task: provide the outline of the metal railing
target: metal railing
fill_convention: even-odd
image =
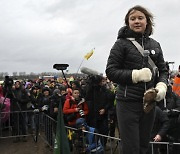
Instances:
[[[31,111],[18,111],[16,112],[11,112],[7,114],[9,114],[9,118],[5,121],[2,120],[2,114],[4,115],[5,113],[0,113],[0,139],[7,138],[12,138],[28,136],[32,136],[35,142],[37,142],[39,136],[51,149],[53,149],[56,131],[56,128],[57,122],[52,118],[46,114],[42,113],[38,113]],[[93,132],[83,131],[82,138],[78,138],[79,136],[79,130],[76,129],[71,127],[65,126],[70,146],[70,148],[73,154],[79,153],[80,148],[83,148],[80,145],[88,146],[87,145],[85,141],[85,134],[91,133]],[[150,142],[149,154],[159,154],[163,150],[164,153],[171,154],[179,154],[180,152],[180,143],[172,142]],[[103,140],[103,138],[107,138],[107,146],[102,145],[104,149],[104,153],[107,154],[116,154],[120,153],[120,144],[121,140],[118,138],[104,135],[96,133],[92,133],[94,134],[96,140],[96,144],[99,138]]]

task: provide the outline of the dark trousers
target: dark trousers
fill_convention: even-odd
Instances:
[[[89,123],[89,126],[96,128],[99,134],[108,135],[109,130],[108,125],[108,116],[106,115],[104,115],[103,118],[101,118],[91,117],[91,119]],[[107,138],[105,137],[100,137],[102,145],[105,146],[106,146],[107,140]]]
[[[121,146],[122,150],[121,154],[146,154],[148,147],[150,139],[150,134],[153,126],[155,114],[154,113],[154,109],[152,110],[147,114],[143,112],[143,108],[142,103],[138,102],[121,102],[117,101],[117,105],[116,106],[118,123],[120,134],[121,142]]]
[[[12,132],[13,136],[22,135],[26,135],[26,119],[25,121],[26,117],[26,114],[22,112],[14,112],[16,113],[12,113],[11,117],[12,127]]]

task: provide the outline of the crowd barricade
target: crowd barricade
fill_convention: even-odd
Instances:
[[[150,142],[149,153],[147,154],[162,154],[160,153],[165,154],[180,154],[180,143],[170,142]]]
[[[85,133],[91,133],[93,132],[84,131],[80,132],[78,129],[71,127],[65,126],[69,143],[70,149],[72,152],[72,154],[78,154],[82,153],[79,151],[83,151],[86,145],[84,134]],[[41,127],[45,128],[44,129],[44,132],[40,132],[40,136],[49,147],[53,149],[54,145],[56,130],[56,126],[57,122],[52,118],[46,114],[43,114],[43,122]],[[105,152],[103,153],[112,154],[119,154],[120,149],[119,146],[120,139],[115,137],[112,137],[96,133],[93,133],[95,137],[95,141],[98,137],[102,138],[106,138],[107,140],[107,145],[108,149],[105,148],[104,150]]]
[[[34,141],[36,142],[40,138],[53,150],[54,143],[56,131],[56,127],[57,123],[56,120],[55,120],[46,114],[42,112],[24,111],[18,111],[16,112],[12,112],[8,113],[10,114],[9,118],[5,121],[1,121],[1,117],[0,120],[0,139],[7,138],[19,137],[24,136],[33,136]],[[75,128],[65,126],[69,143],[70,147],[71,150],[73,154],[79,154],[80,151],[83,145],[86,146],[84,135],[81,135],[84,137],[80,138],[79,139],[80,136],[79,131]],[[180,143],[170,142],[150,142],[150,153],[148,154],[155,154],[161,150],[163,149],[165,153],[170,154],[179,154],[180,152]],[[104,148],[105,154],[119,154],[120,152],[120,144],[121,140],[118,138],[104,135],[96,133],[93,133],[95,137],[95,139],[99,137],[102,138],[106,138],[107,140],[107,145],[108,149]],[[91,133],[93,132],[84,131],[81,133]],[[0,112],[0,117],[5,113]]]
[[[0,115],[0,138],[6,138],[27,136],[34,135],[32,134],[36,132],[35,131],[36,127],[42,123],[42,120],[40,121],[37,121],[37,117],[39,119],[39,114],[35,113],[32,111],[15,111],[13,112],[1,112]],[[6,121],[4,121],[3,116],[5,114],[9,114],[8,120],[7,118]]]

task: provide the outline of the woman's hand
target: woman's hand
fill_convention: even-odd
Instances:
[[[157,134],[154,138],[154,142],[160,142],[162,138],[161,137],[161,136]]]
[[[100,111],[99,109],[99,114],[101,115],[105,114],[105,109],[101,109]]]

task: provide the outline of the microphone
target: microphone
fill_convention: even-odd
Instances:
[[[83,73],[89,75],[100,75],[100,73],[96,71],[86,67],[82,67],[80,70],[82,74]]]

